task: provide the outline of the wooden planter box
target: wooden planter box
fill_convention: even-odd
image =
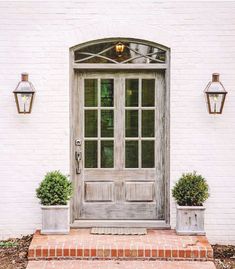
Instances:
[[[69,218],[69,206],[67,205],[59,205],[55,206],[41,206],[42,212],[42,225],[41,234],[68,234],[70,229]]]
[[[205,235],[204,224],[204,217],[205,207],[203,206],[177,206],[176,233],[180,235]]]

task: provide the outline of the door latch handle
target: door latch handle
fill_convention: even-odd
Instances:
[[[81,172],[80,166],[80,162],[82,158],[82,153],[81,152],[77,152],[76,150],[75,155],[75,159],[77,163],[76,174],[80,174]]]

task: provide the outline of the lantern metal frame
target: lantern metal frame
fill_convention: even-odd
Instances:
[[[219,77],[220,74],[218,73],[213,73],[212,76],[212,81],[209,82],[206,87],[204,91],[204,92],[206,96],[207,105],[209,114],[222,114],[225,101],[227,93],[227,92],[224,87],[222,83],[220,82]],[[214,96],[212,95],[222,95],[222,99],[220,109],[217,110],[219,111],[213,111],[211,104],[210,96]],[[222,89],[222,91],[212,91],[210,90],[212,83],[219,83]]]
[[[32,83],[28,81],[28,74],[26,73],[22,73],[21,76],[21,80],[17,85],[16,89],[13,91],[17,108],[18,113],[21,114],[30,114],[32,110],[33,103],[35,94],[35,90],[33,85]],[[29,105],[29,109],[26,111],[22,111],[20,107],[20,103],[18,98],[18,94],[24,94],[31,95],[30,103]],[[30,90],[17,90],[20,88],[20,84],[23,82],[27,82],[29,86]]]

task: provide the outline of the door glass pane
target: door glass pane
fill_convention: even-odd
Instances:
[[[113,98],[114,92],[113,83],[113,79],[101,79],[101,106],[108,107],[113,107]]]
[[[155,80],[153,79],[143,79],[142,82],[142,106],[146,106],[146,107],[150,106],[154,106],[155,104]]]
[[[142,141],[142,168],[153,168],[155,166],[154,163],[154,145],[154,141]]]
[[[154,121],[155,117],[154,112],[156,111],[152,110],[142,110],[142,137],[154,137]]]
[[[126,106],[134,107],[132,106],[138,106],[138,83],[139,85],[138,79],[126,79],[125,99],[126,100],[125,102]]]
[[[85,79],[85,89],[84,93],[85,99],[85,106],[88,107],[93,107],[97,106],[97,94],[98,90],[97,85],[97,79]]]
[[[85,137],[97,137],[97,110],[85,110]]]
[[[126,137],[138,137],[138,110],[126,110],[125,115],[125,131]]]
[[[97,168],[97,141],[85,141],[85,168]]]
[[[138,141],[126,141],[125,144],[125,167],[128,168],[138,168]]]
[[[113,141],[101,141],[101,167],[104,168],[113,168],[114,161],[113,161],[114,159],[113,154],[114,156],[113,149]]]
[[[114,111],[112,110],[101,110],[101,137],[113,137],[113,132],[114,128],[113,119]]]

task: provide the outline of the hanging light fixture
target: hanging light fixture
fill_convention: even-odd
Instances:
[[[121,57],[124,50],[125,46],[123,43],[119,42],[115,45],[115,49],[119,57]]]
[[[208,108],[209,113],[212,114],[222,114],[222,112],[226,96],[227,92],[222,84],[219,79],[219,74],[217,73],[213,73],[212,76],[212,81],[208,83],[207,88],[206,86],[205,92]]]
[[[28,81],[28,74],[26,73],[22,73],[21,76],[21,80],[18,84],[16,88],[13,92],[14,94],[17,107],[18,113],[23,114],[27,114],[31,113],[35,90],[31,82]]]

